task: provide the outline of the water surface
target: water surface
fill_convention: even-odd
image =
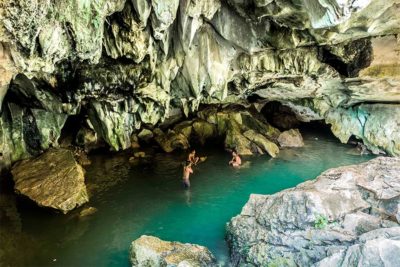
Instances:
[[[28,266],[129,266],[129,248],[131,241],[144,234],[157,236],[163,239],[200,244],[208,247],[216,256],[221,263],[227,265],[228,253],[224,239],[226,222],[232,217],[238,214],[251,193],[270,194],[288,188],[315,177],[328,168],[357,163],[365,161],[373,157],[355,155],[351,146],[340,144],[335,138],[319,133],[304,133],[306,147],[302,148],[282,150],[278,158],[272,159],[267,156],[244,157],[245,167],[237,169],[227,166],[231,156],[218,147],[198,149],[198,154],[208,156],[207,161],[195,167],[191,180],[192,186],[191,190],[183,190],[181,183],[181,163],[184,158],[179,154],[157,154],[149,164],[136,166],[128,162],[126,154],[114,155],[95,155],[91,158],[93,162],[87,169],[87,180],[91,196],[89,205],[98,208],[98,213],[81,219],[77,214],[79,210],[67,215],[58,214],[49,210],[38,208],[28,201],[19,199],[17,203],[16,222],[1,226],[4,231],[15,231],[15,238],[18,243],[9,253],[18,254],[10,256],[14,264],[22,264]]]

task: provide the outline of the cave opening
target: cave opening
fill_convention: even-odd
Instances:
[[[60,137],[59,138],[59,142],[60,146],[65,147],[71,146],[72,145],[76,145],[75,139],[81,126],[83,120],[83,116],[79,114],[77,115],[69,115],[61,131]]]
[[[260,112],[267,120],[271,125],[277,128],[282,131],[297,128],[301,131],[314,132],[318,132],[327,135],[333,135],[330,128],[330,124],[326,124],[324,120],[315,120],[305,121],[300,119],[296,114],[290,107],[285,105],[278,101],[270,101],[264,105]]]

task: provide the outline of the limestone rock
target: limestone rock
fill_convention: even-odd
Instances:
[[[161,130],[157,128],[154,131],[155,136],[155,140],[165,152],[169,153],[177,149],[185,150],[189,148],[189,142],[185,135],[181,133],[177,133],[172,130],[170,130],[166,133],[165,133]]]
[[[326,121],[332,125],[331,128],[333,133],[344,143],[348,142],[349,138],[353,135],[357,138],[362,140],[367,147],[373,152],[377,154],[386,152],[392,155],[400,155],[400,129],[398,126],[398,118],[400,118],[400,105],[392,104],[363,104],[352,108],[345,109],[341,108],[329,111],[326,116]]]
[[[166,266],[176,267],[180,266],[195,267],[217,266],[215,258],[208,249],[202,246],[191,244],[185,244],[177,242],[172,242],[164,241],[156,237],[144,235],[132,242],[131,247],[130,258],[132,266],[136,266],[140,267],[151,266],[157,267]]]
[[[82,146],[84,147],[85,151],[89,152],[91,149],[98,148],[98,146],[99,140],[98,140],[96,132],[88,127],[82,127],[77,133],[75,141],[77,145]]]
[[[215,104],[242,104],[248,106],[250,102],[279,101],[294,109],[296,118],[301,121],[324,120],[337,124],[335,134],[343,141],[348,134],[357,136],[358,132],[348,133],[344,125],[349,118],[338,119],[335,111],[351,113],[362,103],[379,106],[383,103],[397,105],[399,101],[398,51],[400,27],[398,0],[381,1],[377,0],[355,1],[345,0],[269,1],[195,1],[181,0],[97,1],[69,0],[61,1],[39,0],[4,0],[0,8],[0,40],[3,50],[0,60],[2,77],[0,84],[0,102],[7,115],[1,115],[0,147],[7,166],[17,160],[36,155],[42,149],[57,145],[58,134],[68,115],[88,115],[98,138],[103,139],[114,151],[131,147],[130,135],[144,127],[160,127],[175,115],[174,110],[181,110],[187,117],[197,111],[200,106]],[[380,128],[368,130],[372,135],[360,137],[372,151],[397,155],[397,137],[392,138]],[[212,118],[201,118],[217,126],[217,132],[220,137],[227,132],[227,116],[239,123],[242,118],[250,122],[252,115],[218,113]],[[278,137],[251,127],[239,132],[253,129],[274,143]],[[371,109],[371,117],[381,117],[380,108]],[[37,128],[30,112],[40,117]],[[23,140],[27,130],[35,141]],[[8,111],[10,105],[17,105],[19,110]],[[29,123],[20,122],[22,118],[29,119]],[[384,123],[389,124],[385,114]],[[16,136],[18,140],[14,142],[12,136]],[[395,120],[396,111],[391,116]],[[361,128],[356,125],[351,130]]]
[[[64,149],[51,149],[35,159],[30,159],[19,162],[12,167],[12,173],[15,184],[15,191],[28,197],[41,206],[57,209],[65,213],[89,201],[84,180],[84,170],[75,160],[71,151]]]
[[[267,138],[260,134],[256,133],[252,130],[247,130],[243,135],[251,141],[255,143],[258,147],[260,147],[263,153],[266,152],[272,157],[275,158],[279,152],[279,150],[278,146],[274,143],[268,140]]]
[[[380,157],[361,164],[327,170],[314,180],[305,182],[292,189],[288,189],[272,195],[251,195],[249,201],[243,208],[241,214],[233,218],[227,226],[229,243],[231,250],[231,258],[233,266],[266,266],[272,264],[291,266],[346,266],[361,264],[368,266],[381,266],[385,264],[389,266],[397,266],[400,258],[400,226],[398,222],[400,193],[400,158]],[[385,222],[388,218],[392,223]]]
[[[299,130],[297,129],[290,129],[292,130],[288,130],[281,133],[278,138],[278,141],[281,147],[302,147],[304,146],[304,142],[301,134]]]
[[[225,141],[224,142],[225,148],[232,150],[234,150],[240,155],[251,155],[253,154],[251,141],[248,139],[237,130],[233,129],[229,129],[226,133]]]
[[[182,134],[189,140],[191,136],[193,128],[192,121],[184,121],[174,126],[174,131]]]
[[[131,137],[131,148],[136,149],[140,148],[139,139],[137,135],[136,134],[132,134]]]
[[[207,139],[213,138],[216,136],[216,132],[215,125],[212,124],[205,121],[195,121],[193,124],[193,128],[194,132],[196,135],[197,139],[200,143],[204,145]]]
[[[139,139],[145,141],[143,142],[148,142],[154,137],[152,132],[150,130],[146,129],[142,129],[138,134],[138,137]]]

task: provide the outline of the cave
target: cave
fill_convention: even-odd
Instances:
[[[342,1],[301,0],[297,1],[195,1],[181,0],[161,1],[91,0],[40,1],[3,0],[0,6],[0,238],[0,266],[358,266],[400,266],[400,209],[399,205],[400,141],[400,72],[398,0]]]
[[[81,128],[83,121],[84,117],[80,115],[70,115],[72,116],[68,116],[64,125],[62,128],[60,136],[58,141],[61,146],[65,146],[76,145],[76,144],[75,140],[78,132]]]

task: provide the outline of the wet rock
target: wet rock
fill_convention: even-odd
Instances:
[[[329,111],[326,116],[326,121],[332,125],[331,127],[332,131],[342,142],[347,143],[352,135],[363,141],[366,146],[375,154],[386,153],[393,155],[400,155],[400,130],[397,126],[400,115],[400,105],[392,104],[363,104],[355,107],[346,109],[340,108]]]
[[[189,142],[186,137],[186,136],[181,133],[177,133],[172,130],[170,130],[166,133],[165,133],[160,129],[158,128],[154,130],[155,140],[165,152],[169,153],[177,149],[185,150],[189,148]]]
[[[35,159],[30,159],[19,162],[13,166],[12,173],[15,184],[15,189],[17,193],[27,196],[41,206],[57,209],[65,213],[89,201],[84,180],[84,170],[75,160],[72,152],[65,149],[51,149]]]
[[[301,134],[299,130],[297,129],[290,129],[292,130],[285,131],[280,134],[278,138],[278,141],[281,147],[302,147],[304,146],[304,142]]]
[[[142,151],[138,151],[140,152],[135,152],[134,155],[134,157],[138,158],[142,158],[146,157],[146,153]]]
[[[145,128],[146,129],[142,129],[138,134],[138,138],[141,140],[142,140],[147,143],[151,141],[152,140],[154,136],[152,132],[152,131],[149,130]]]
[[[262,153],[268,153],[272,158],[276,157],[279,152],[279,150],[278,146],[274,143],[268,140],[267,138],[260,134],[256,133],[252,130],[247,130],[243,135],[248,139],[257,145],[262,151]]]
[[[241,214],[233,218],[227,226],[229,243],[231,250],[231,259],[234,266],[250,265],[263,266],[275,263],[279,265],[300,266],[340,266],[344,265],[349,266],[362,263],[367,266],[382,266],[383,262],[391,266],[397,266],[400,254],[400,226],[397,218],[399,214],[400,186],[398,182],[400,173],[400,159],[394,158],[379,157],[368,162],[357,165],[348,166],[331,169],[321,174],[316,180],[308,181],[297,186],[272,195],[251,195],[249,201],[243,208]]]
[[[79,212],[79,217],[82,217],[80,218],[92,215],[96,213],[97,212],[97,208],[93,207],[89,207],[85,208]]]
[[[76,144],[83,147],[85,151],[89,152],[91,150],[99,147],[100,146],[97,134],[93,129],[84,126],[80,129],[79,130],[76,136],[75,141]]]
[[[90,160],[86,151],[80,148],[75,148],[74,151],[74,156],[78,163],[83,166],[86,166],[91,164],[91,160]]]
[[[240,155],[253,155],[252,142],[244,136],[236,129],[229,129],[226,133],[225,141],[224,142],[225,148],[232,150],[234,150]]]
[[[172,266],[187,266],[200,267],[217,266],[215,258],[207,248],[202,246],[191,244],[185,244],[177,242],[172,242],[164,241],[156,237],[144,235],[132,242],[131,247],[130,258],[132,266],[144,267],[145,266]]]
[[[191,136],[193,128],[192,125],[193,122],[191,121],[184,121],[180,123],[176,125],[175,124],[174,131],[177,132],[178,132],[182,134],[189,140]]]
[[[132,134],[131,137],[131,148],[136,149],[140,148],[139,139],[137,135],[136,134]]]

